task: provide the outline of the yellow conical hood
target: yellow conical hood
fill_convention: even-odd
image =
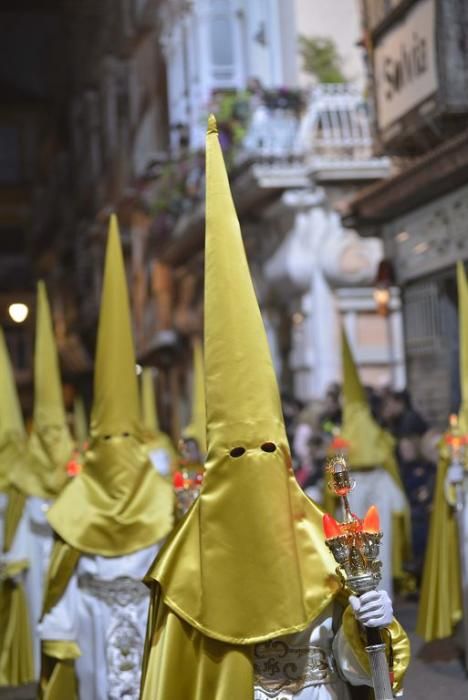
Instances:
[[[463,263],[460,260],[457,264],[458,309],[459,313],[459,363],[461,398],[461,404],[459,414],[460,427],[463,433],[468,432],[468,287],[465,270]]]
[[[265,424],[268,428],[262,440],[267,441],[273,423],[276,431],[285,441],[285,432],[278,388],[263,323],[257,302],[246,258],[238,221],[231,194],[213,117],[208,130],[206,175],[207,185],[206,211],[205,278],[205,347],[208,446],[219,436],[219,426],[224,423],[244,437],[246,418],[245,408],[248,404],[250,420],[255,417],[255,426]]]
[[[201,494],[161,554],[149,576],[160,583],[165,604],[191,625],[211,637],[240,644],[248,644],[305,628],[331,600],[337,590],[332,557],[324,544],[321,512],[301,491],[293,475],[276,381],[265,332],[251,279],[217,134],[215,119],[211,116],[207,135],[205,289],[205,366],[208,434],[208,452],[205,475]]]
[[[135,356],[133,346],[130,311],[124,264],[116,217],[110,219],[101,303],[95,367],[94,396],[91,418],[90,445],[86,453],[82,470],[48,512],[48,519],[53,528],[67,543],[83,552],[105,556],[121,556],[154,544],[167,535],[172,526],[173,495],[171,486],[157,474],[148,460],[141,422]]]
[[[94,399],[91,417],[91,431],[93,435],[103,435],[130,432],[139,425],[139,400],[135,358],[125,271],[116,216],[112,215],[110,221],[100,313],[95,366]]]
[[[190,422],[183,431],[182,438],[194,438],[197,442],[202,455],[206,455],[206,413],[205,390],[205,383],[203,353],[201,343],[197,338],[193,345],[193,372],[192,395],[192,405]]]
[[[14,376],[3,331],[0,327],[0,383],[2,388],[0,394],[0,491],[5,490],[13,473],[17,466],[24,450],[25,432]]]
[[[73,445],[67,422],[63,397],[58,355],[50,310],[45,284],[40,280],[37,289],[36,331],[34,363],[34,396],[33,427],[28,444],[28,455],[23,467],[14,478],[15,485],[26,494],[45,499],[54,498],[63,488],[67,479],[66,466],[73,449]]]
[[[3,443],[3,437],[12,434],[25,438],[25,430],[12,367],[3,331],[0,327],[0,371],[1,385],[2,389],[0,393],[0,444]]]
[[[88,436],[88,423],[83,399],[79,396],[74,398],[73,413],[73,420],[74,438],[79,447],[81,447],[86,443]]]
[[[411,558],[411,527],[410,512],[400,475],[395,453],[395,441],[391,434],[380,427],[371,414],[364,388],[361,383],[346,335],[343,329],[342,336],[343,390],[343,413],[342,436],[347,443],[348,462],[351,468],[358,470],[382,467],[389,473],[400,490],[406,503],[403,513],[394,513],[392,536],[392,562],[394,578],[405,578],[403,564]]]
[[[362,469],[384,466],[393,452],[393,443],[372,417],[365,392],[359,377],[357,369],[349,345],[346,334],[343,329],[342,336],[343,390],[343,417],[342,436],[348,443],[348,459],[351,468]]]
[[[37,303],[36,336],[34,363],[34,385],[35,391],[33,420],[35,428],[40,430],[43,426],[64,424],[66,419],[58,355],[52,322],[51,314],[45,285],[43,281],[39,281],[37,289]]]

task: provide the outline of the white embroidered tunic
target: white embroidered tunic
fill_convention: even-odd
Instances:
[[[333,629],[333,603],[304,631],[254,645],[254,661],[255,681],[254,700],[349,700],[348,683],[352,685],[371,685],[370,679],[362,669],[344,635],[340,627],[336,634]]]
[[[76,662],[80,700],[138,700],[140,676],[149,602],[149,591],[141,581],[155,558],[160,545],[154,545],[129,555],[112,558],[97,556],[82,555],[64,594],[59,602],[44,618],[40,625],[40,635],[43,640],[75,641],[80,647],[81,655]]]

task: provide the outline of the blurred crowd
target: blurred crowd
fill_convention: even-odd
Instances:
[[[374,419],[393,436],[395,443],[395,452],[402,480],[411,509],[413,544],[413,560],[408,564],[409,570],[419,583],[421,577],[435,483],[438,449],[441,433],[430,426],[412,404],[408,391],[394,391],[389,388],[378,390],[366,386],[367,397]],[[298,482],[310,497],[319,503],[323,503],[326,484],[324,472],[327,459],[330,455],[332,443],[339,433],[342,420],[342,387],[337,383],[329,387],[323,400],[313,401],[306,405],[289,396],[283,396],[283,404],[288,434],[293,456],[293,464]]]

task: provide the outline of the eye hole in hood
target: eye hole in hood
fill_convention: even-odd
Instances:
[[[132,435],[128,432],[123,432],[120,434],[106,434],[101,437],[105,441],[110,441],[117,437],[129,438]]]
[[[277,448],[275,444],[271,442],[266,442],[261,445],[261,447],[262,451],[266,452],[271,453],[275,452]]]
[[[236,458],[241,457],[245,452],[246,451],[244,447],[239,446],[239,447],[232,448],[229,453],[231,457]]]

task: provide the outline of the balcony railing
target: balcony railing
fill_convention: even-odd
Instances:
[[[228,167],[236,179],[236,172],[243,169],[247,163],[275,165],[275,172],[286,172],[303,167],[304,173],[328,165],[338,168],[381,166],[388,163],[388,159],[378,159],[372,156],[372,143],[366,101],[351,85],[318,85],[309,93],[286,89],[246,91],[235,93],[216,94],[209,109],[217,115],[219,136]],[[179,220],[193,214],[202,204],[204,197],[204,154],[200,152],[191,153],[186,145],[178,150],[178,157],[158,166],[157,171],[151,173],[152,185],[145,188],[144,199],[153,216],[152,237],[156,247],[177,235]],[[200,115],[200,123],[207,116]]]

